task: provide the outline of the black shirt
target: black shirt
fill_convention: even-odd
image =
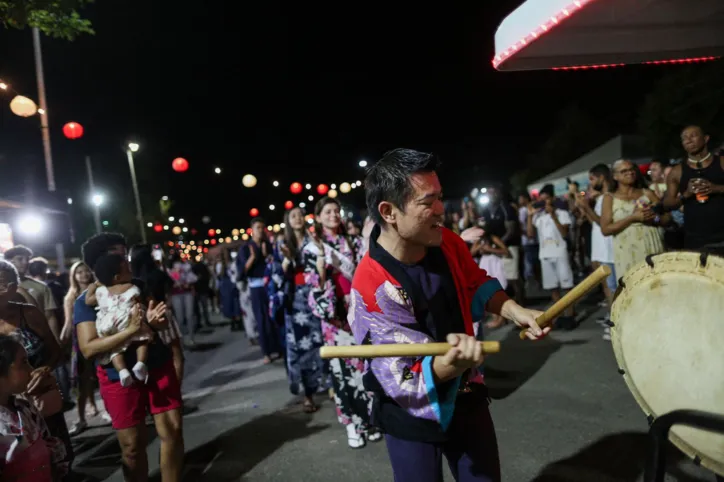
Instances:
[[[483,210],[482,216],[485,221],[484,229],[488,233],[502,238],[507,246],[516,246],[520,245],[521,239],[520,240],[521,233],[517,214],[512,206],[507,202],[502,201],[495,204],[490,205]],[[504,239],[506,231],[505,222],[516,222],[516,227],[514,232],[510,239]]]
[[[701,203],[693,197],[684,201],[684,225],[685,245],[686,249],[696,250],[708,245],[724,243],[724,199],[724,195],[711,193],[705,202]],[[716,185],[724,185],[724,171],[721,164],[721,157],[715,156],[710,165],[702,169],[695,169],[689,166],[687,162],[682,163],[682,170],[679,188],[681,193],[686,191],[689,181],[696,178],[703,178]]]

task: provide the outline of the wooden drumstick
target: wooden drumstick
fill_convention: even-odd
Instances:
[[[590,291],[607,278],[611,273],[611,269],[606,265],[601,265],[580,283],[573,288],[536,319],[537,324],[542,328],[548,325],[563,312],[578,301]],[[526,335],[528,328],[520,331],[520,339],[527,339]]]
[[[445,355],[450,349],[451,345],[447,343],[434,342],[436,343],[406,344],[356,345],[350,346],[325,346],[320,348],[320,352],[321,358],[327,359],[332,358],[367,358],[390,357],[408,357],[441,356]],[[500,343],[493,341],[486,341],[481,343],[484,353],[489,354],[500,352]]]

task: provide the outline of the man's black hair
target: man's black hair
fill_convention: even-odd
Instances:
[[[410,149],[399,148],[388,152],[368,170],[364,183],[368,212],[373,221],[379,224],[385,224],[379,211],[378,207],[381,202],[389,202],[399,209],[404,212],[405,206],[414,192],[410,179],[413,174],[435,172],[439,167],[440,163],[436,155],[417,151]]]
[[[611,176],[611,170],[608,165],[601,163],[595,165],[589,170],[589,174],[596,176],[604,176],[608,178]]]
[[[13,282],[11,283],[19,284],[19,274],[16,267],[11,262],[4,260],[0,260],[0,273],[7,273],[9,278],[8,282]]]
[[[6,377],[9,373],[10,367],[15,361],[18,353],[22,346],[17,338],[12,335],[0,335],[0,377]]]
[[[85,263],[89,266],[93,267],[101,256],[107,253],[112,247],[120,245],[126,246],[126,239],[122,234],[116,233],[99,233],[90,238],[81,246],[82,256]]]
[[[546,184],[540,189],[539,194],[547,194],[551,197],[555,197],[555,189],[553,185],[554,184]]]
[[[107,287],[113,285],[114,277],[120,273],[121,267],[125,260],[125,256],[118,254],[103,254],[97,259],[93,270],[99,282]]]
[[[30,260],[28,267],[28,274],[33,277],[42,277],[47,275],[48,267],[48,263],[47,259],[41,257],[37,257]]]
[[[33,253],[31,249],[23,245],[17,245],[12,248],[8,249],[4,254],[5,259],[10,260],[17,256],[26,256],[32,259]]]
[[[529,201],[533,200],[532,199],[530,193],[526,191],[521,191],[518,196],[519,197],[523,197]]]
[[[262,223],[265,227],[266,225],[266,224],[263,218],[259,216],[252,218],[252,219],[250,223],[250,227],[254,226],[257,223]]]

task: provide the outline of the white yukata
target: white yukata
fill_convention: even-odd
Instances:
[[[96,289],[97,308],[98,312],[96,322],[96,328],[97,332],[100,337],[107,337],[122,331],[128,326],[128,321],[133,307],[141,293],[138,287],[134,286],[119,294],[111,294],[106,287],[101,286]],[[146,341],[151,339],[151,335],[147,331],[142,329],[137,334],[122,345],[109,355],[103,355],[100,360],[100,364],[107,364],[116,356],[123,353],[131,343],[139,341]]]

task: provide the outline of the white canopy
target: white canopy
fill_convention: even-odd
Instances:
[[[568,191],[568,180],[578,183],[581,188],[585,190],[588,186],[588,171],[597,164],[603,164],[612,165],[617,159],[627,159],[637,164],[646,164],[650,162],[644,140],[637,136],[618,135],[572,162],[549,174],[527,186],[529,192],[537,192],[546,184],[553,184],[556,195],[560,195]]]
[[[505,18],[496,32],[494,66],[498,70],[524,70],[599,67],[638,63],[680,63],[713,60],[724,54],[724,0],[526,0],[522,5]]]

